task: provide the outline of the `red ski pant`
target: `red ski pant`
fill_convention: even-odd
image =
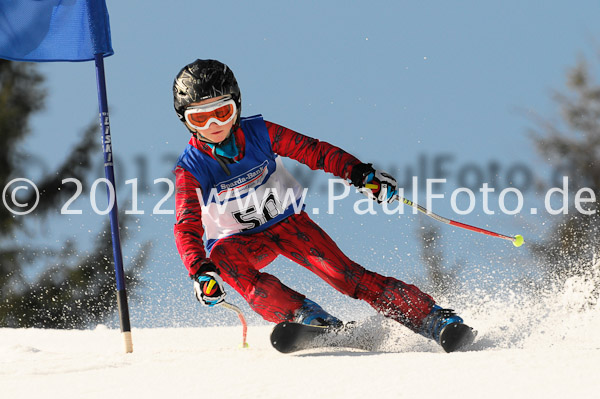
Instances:
[[[414,330],[418,330],[424,317],[428,314],[434,304],[434,300],[415,286],[367,270],[347,257],[327,234],[303,212],[291,216],[261,232],[249,235],[235,235],[219,240],[213,248],[210,257],[220,270],[223,280],[241,294],[253,310],[262,316],[265,320],[273,322],[289,321],[294,318],[294,314],[302,305],[305,296],[284,285],[277,277],[260,271],[279,255],[283,255],[310,270],[340,292],[354,298],[364,300],[379,312],[401,323]]]

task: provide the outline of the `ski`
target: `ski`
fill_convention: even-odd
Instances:
[[[303,350],[322,348],[340,348],[359,349],[369,351],[374,350],[374,344],[372,339],[367,335],[358,332],[355,323],[348,323],[341,327],[332,327],[308,325],[291,322],[281,322],[274,327],[270,337],[271,342],[274,348],[280,352],[285,353],[291,353]]]
[[[453,323],[445,326],[440,335],[440,346],[448,353],[464,350],[470,347],[473,343],[477,335],[477,331],[466,325],[461,323]]]
[[[313,349],[339,348],[356,349],[367,351],[377,351],[386,333],[370,328],[360,327],[357,323],[351,322],[341,327],[314,326],[291,322],[283,322],[276,325],[272,330],[270,338],[272,346],[281,353],[293,353],[299,351]],[[464,324],[452,323],[443,329],[438,343],[448,353],[457,351],[470,350],[477,334],[475,330]]]

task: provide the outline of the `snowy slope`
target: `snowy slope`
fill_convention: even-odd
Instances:
[[[241,326],[199,328],[155,328],[133,330],[134,354],[123,354],[120,332],[102,326],[86,331],[67,331],[24,329],[0,329],[0,398],[7,398],[214,398],[508,398],[596,398],[600,390],[600,337],[599,306],[589,301],[594,284],[583,279],[572,279],[561,291],[533,299],[517,295],[500,300],[480,295],[464,315],[480,332],[474,351],[446,354],[434,344],[393,323],[376,316],[369,320],[373,327],[387,335],[379,353],[368,353],[357,351],[313,351],[284,356],[271,348],[268,339],[270,326],[250,326],[248,338],[250,349],[240,349]]]

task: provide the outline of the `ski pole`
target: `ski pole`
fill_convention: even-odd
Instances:
[[[242,324],[243,331],[242,337],[242,341],[241,348],[248,348],[249,346],[246,340],[247,338],[247,323],[243,314],[240,308],[235,305],[231,304],[227,302],[223,301],[220,305],[235,312],[238,316]]]
[[[397,200],[414,208],[432,218],[440,222],[465,229],[499,238],[510,241],[516,247],[520,247],[524,242],[522,235],[509,236],[497,233],[481,228],[473,226],[449,219],[436,214],[416,203],[400,196],[396,194],[393,200]],[[379,188],[378,185],[372,184],[368,184],[364,187],[371,189],[375,189]]]

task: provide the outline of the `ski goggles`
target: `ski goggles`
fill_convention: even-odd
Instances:
[[[204,105],[194,106],[187,108],[184,114],[186,122],[197,129],[202,130],[208,129],[211,123],[215,123],[220,126],[222,126],[230,122],[235,118],[237,111],[236,102],[229,96],[218,101]]]

